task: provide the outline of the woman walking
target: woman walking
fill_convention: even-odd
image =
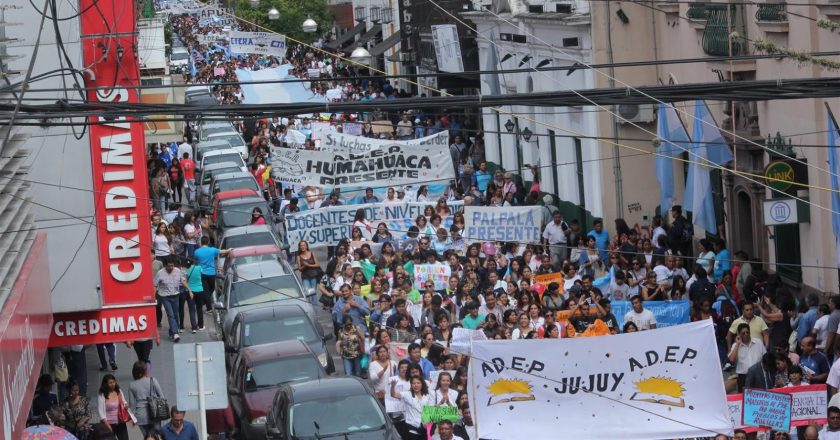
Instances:
[[[137,419],[135,423],[140,430],[143,436],[158,432],[161,427],[159,421],[151,418],[149,412],[150,397],[164,397],[162,389],[160,385],[156,379],[147,375],[147,370],[146,363],[142,361],[136,361],[132,369],[132,375],[134,380],[129,384],[129,407]]]
[[[91,417],[88,399],[80,394],[80,385],[71,379],[69,383],[69,395],[66,400],[62,403],[62,409],[65,419],[65,423],[64,428],[74,435],[80,440],[88,440],[92,438],[93,428],[90,422]]]
[[[338,340],[336,344],[338,353],[342,356],[345,374],[361,377],[361,359],[364,352],[364,336],[359,328],[353,325],[352,317],[345,315],[343,321],[343,326],[339,331]]]
[[[297,265],[301,275],[301,278],[304,290],[307,291],[316,289],[317,283],[321,274],[320,264],[315,253],[311,251],[308,242],[304,240],[301,240],[298,246]]]
[[[172,191],[172,198],[174,203],[180,203],[183,199],[182,194],[184,183],[184,174],[178,158],[174,158],[168,170]]]
[[[121,390],[114,375],[110,374],[103,375],[98,397],[98,415],[103,426],[119,440],[129,440],[127,425],[129,422],[133,422],[133,417],[130,411],[124,395]]]
[[[426,438],[426,431],[422,424],[421,417],[424,406],[429,406],[433,405],[433,401],[430,397],[427,383],[422,377],[412,377],[410,380],[410,390],[405,392],[399,392],[395,390],[396,381],[391,383],[390,393],[393,398],[401,400],[404,405],[406,432],[403,440],[421,440]]]

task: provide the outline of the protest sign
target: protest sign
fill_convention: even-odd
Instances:
[[[414,287],[421,292],[425,291],[425,282],[430,279],[434,281],[435,286],[435,290],[442,290],[447,288],[449,279],[451,275],[451,269],[449,265],[439,263],[435,264],[418,264],[414,266],[414,271],[413,275],[414,283]]]
[[[357,209],[364,209],[367,221],[375,228],[381,223],[385,223],[395,239],[400,240],[405,238],[408,230],[417,216],[422,215],[424,208],[428,204],[413,202],[400,204],[384,204],[380,203],[368,204],[335,206],[308,210],[285,216],[285,228],[287,240],[292,249],[296,249],[298,244],[302,240],[306,240],[311,247],[336,246],[341,238],[350,237],[350,232]],[[443,219],[442,226],[448,229],[452,225],[453,217],[448,216]]]
[[[466,206],[465,211],[465,229],[463,234],[464,238],[471,242],[484,241],[518,242],[539,243],[541,239],[542,208],[537,206],[527,207],[506,207],[502,209],[495,207],[482,207]]]
[[[359,123],[349,123],[347,122],[342,124],[342,134],[356,136],[361,136],[363,126]]]
[[[533,276],[534,283],[538,283],[542,285],[547,287],[552,282],[558,283],[559,287],[559,292],[564,292],[564,277],[562,272],[555,272],[553,273],[537,275]]]
[[[457,327],[452,329],[452,337],[450,343],[450,349],[452,353],[467,355],[467,356],[471,355],[471,346],[474,341],[485,341],[488,339],[482,330],[473,330]]]
[[[309,78],[319,78],[320,76],[320,70],[316,68],[308,68],[307,70],[307,74]]]
[[[285,36],[272,33],[260,32],[246,32],[231,30],[229,33],[229,51],[237,53],[243,53],[265,55],[271,55],[280,57],[284,57],[286,52],[286,45]]]
[[[791,419],[792,399],[791,395],[772,391],[750,388],[745,388],[743,394],[742,423],[747,426],[760,427],[767,427],[776,430],[787,431],[790,429]]]
[[[690,302],[686,300],[678,301],[644,301],[644,308],[650,310],[656,319],[657,323],[657,328],[661,328],[688,323],[690,320]],[[618,320],[622,325],[625,314],[632,309],[631,301],[612,301],[611,304],[613,314]]]
[[[216,35],[210,34],[195,34],[196,37],[199,43],[202,44],[210,45],[216,42],[218,38],[217,37]]]
[[[427,405],[422,408],[421,419],[421,423],[437,423],[446,420],[454,422],[458,421],[459,417],[459,411],[457,406],[431,406]]]
[[[325,186],[354,185],[385,186],[389,185],[426,184],[431,182],[448,181],[454,179],[454,170],[447,146],[425,146],[421,148],[414,146],[399,145],[393,140],[390,146],[358,155],[333,153],[328,151],[307,151],[303,153],[297,150],[278,148],[272,161],[274,169],[274,177],[286,184]],[[331,133],[322,140],[322,145],[331,137]]]
[[[313,122],[311,125],[312,128],[311,133],[311,139],[316,149],[319,149],[323,139],[328,133],[332,132],[332,128],[329,122]]]
[[[828,401],[825,384],[817,385],[803,385],[772,389],[771,391],[792,395],[791,426],[796,427],[812,424],[827,424],[827,409]],[[742,421],[743,394],[727,395],[727,404],[729,408],[734,429],[743,429],[748,432],[753,432],[770,428],[757,428],[745,426]]]
[[[383,140],[372,138],[361,137],[362,128],[362,124],[358,123],[343,123],[343,133],[329,133],[329,136],[325,137],[322,147],[324,150],[344,153],[361,154],[395,145],[434,147],[445,147],[448,152],[449,136],[448,131],[443,131],[436,134],[417,139],[405,140],[406,141]]]
[[[712,321],[706,320],[671,328],[596,338],[473,341],[469,385],[470,403],[479,438],[506,439],[553,440],[557,438],[556,426],[563,426],[563,438],[606,438],[628,440],[644,440],[661,438],[708,437],[721,433],[732,434]]]

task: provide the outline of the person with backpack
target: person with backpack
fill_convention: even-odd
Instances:
[[[693,227],[682,214],[682,207],[679,205],[674,205],[671,209],[671,213],[673,220],[670,228],[667,233],[668,242],[668,246],[671,251],[682,256],[689,256],[693,238]]]
[[[711,302],[715,299],[717,290],[714,284],[708,279],[708,275],[705,269],[701,265],[696,265],[694,273],[695,280],[689,289],[689,298],[691,301],[692,307],[696,309],[700,304],[703,299],[707,299]]]

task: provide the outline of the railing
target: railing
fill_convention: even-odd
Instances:
[[[729,40],[731,32],[738,31],[743,36],[740,29],[736,24],[736,7],[733,5],[708,5],[707,9],[708,13],[704,30],[702,42],[702,48],[707,55],[716,56],[726,56],[730,55],[730,44]],[[746,53],[746,47],[743,40],[740,39],[731,41],[731,55],[742,55]]]
[[[788,20],[786,14],[786,3],[775,3],[773,4],[759,4],[755,16],[756,20],[760,22],[787,22]]]
[[[706,20],[708,16],[708,9],[706,3],[691,3],[688,9],[687,13],[687,17],[692,20]]]

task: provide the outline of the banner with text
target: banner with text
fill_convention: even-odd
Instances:
[[[790,425],[793,427],[806,426],[813,423],[819,425],[827,423],[827,410],[828,400],[825,383],[817,385],[803,385],[772,389],[771,391],[788,394],[792,396],[792,407],[790,413]],[[743,394],[727,395],[727,403],[733,428],[738,429],[743,429],[748,432],[754,432],[760,430],[766,430],[769,428],[757,428],[746,426],[742,423],[743,401]]]
[[[690,320],[690,302],[686,300],[678,301],[644,301],[644,308],[650,310],[656,318],[658,328],[668,327],[676,325],[688,323]],[[612,301],[611,304],[613,314],[622,325],[625,314],[633,309],[630,301]]]
[[[414,224],[414,220],[417,216],[422,215],[427,203],[412,202],[400,204],[386,204],[382,203],[370,204],[335,206],[309,210],[285,216],[285,225],[287,242],[292,249],[297,249],[298,243],[303,240],[307,241],[311,247],[336,246],[342,237],[349,237],[355,214],[358,209],[365,209],[366,219],[374,229],[381,223],[385,223],[395,239],[400,240],[405,238],[409,227]],[[443,219],[441,226],[447,229],[452,226],[453,216],[448,216]],[[457,209],[450,207],[454,213]]]
[[[278,148],[272,161],[275,178],[286,184],[325,186],[354,185],[384,186],[393,185],[422,184],[453,180],[455,175],[453,166],[447,146],[427,145],[423,147],[400,145],[393,142],[389,146],[358,155],[320,151],[306,151]],[[326,135],[327,140],[333,133]],[[323,139],[322,145],[327,141]]]
[[[467,206],[465,210],[465,229],[463,235],[465,239],[471,242],[484,241],[518,242],[539,243],[541,239],[542,208],[537,206],[527,207],[479,207]]]
[[[270,55],[280,57],[284,57],[286,53],[286,45],[285,36],[271,33],[261,32],[244,32],[231,30],[229,33],[229,51],[236,53],[243,53],[265,55]]]
[[[413,275],[414,281],[414,287],[421,292],[425,291],[425,282],[431,279],[435,285],[435,290],[442,290],[447,288],[450,276],[451,276],[451,267],[447,264],[441,264],[418,264],[414,265],[414,271]]]
[[[473,341],[470,363],[470,403],[479,438],[502,439],[556,440],[558,426],[563,426],[563,438],[609,438],[627,440],[646,440],[660,438],[709,437],[721,433],[732,434],[712,321],[706,320],[666,329],[596,338]]]
[[[764,427],[781,431],[786,431],[790,430],[792,402],[792,396],[787,394],[767,390],[751,388],[745,388],[743,393],[742,422],[745,426]]]
[[[323,140],[321,146],[323,150],[343,153],[358,154],[363,154],[373,150],[382,149],[392,145],[417,146],[427,147],[431,146],[444,147],[448,150],[449,140],[449,131],[442,131],[436,134],[417,139],[405,140],[406,141],[383,140],[358,136],[355,134],[361,134],[361,124],[356,124],[358,127],[358,131],[352,129],[348,131],[348,123],[344,123],[344,133],[331,132],[327,134]]]

